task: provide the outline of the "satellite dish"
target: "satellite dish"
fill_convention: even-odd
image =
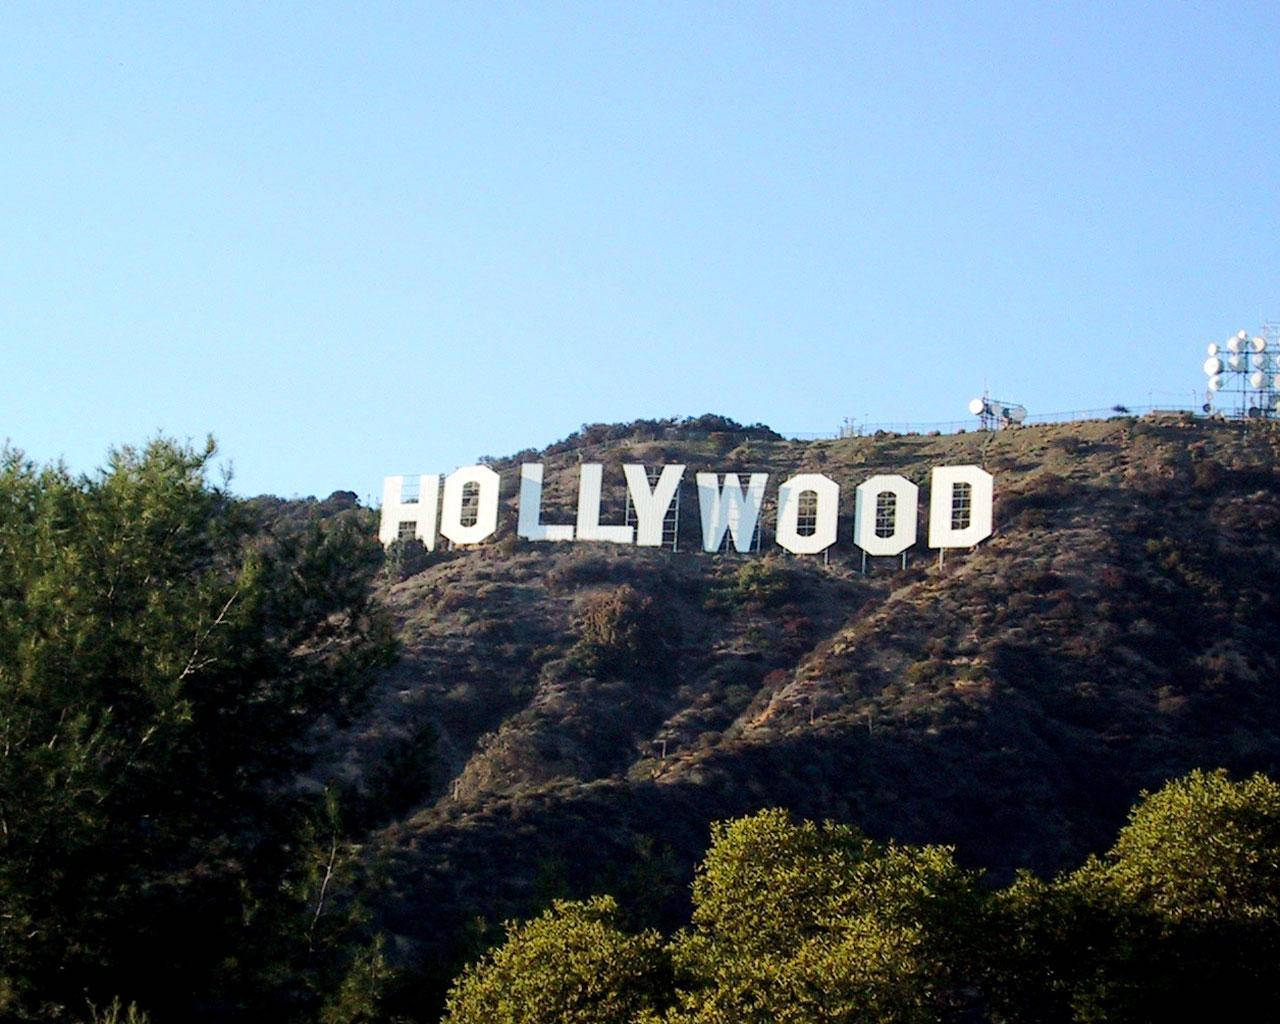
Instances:
[[[1278,389],[1280,389],[1280,374],[1277,374],[1273,379],[1273,386]]]
[[[1203,363],[1203,369],[1206,375],[1212,376],[1222,372],[1223,368],[1222,360],[1215,356],[1211,356]]]
[[[1259,353],[1267,351],[1267,342],[1265,338],[1258,336],[1254,336],[1251,341],[1251,345],[1254,351]]]
[[[1252,368],[1256,370],[1260,370],[1265,368],[1267,363],[1267,358],[1265,354],[1256,352],[1249,357],[1249,363]]]
[[[1208,386],[1211,391],[1220,391],[1224,385],[1224,381],[1222,375],[1218,374],[1210,377],[1208,381]]]
[[[1210,403],[1207,402],[1202,405],[1202,410],[1204,413],[1208,413],[1211,411],[1212,407]],[[1276,403],[1280,404],[1280,398],[1278,398]]]
[[[1260,370],[1256,370],[1250,374],[1249,380],[1250,386],[1254,389],[1260,389],[1264,387],[1268,376]]]
[[[1210,356],[1214,356],[1218,355],[1220,348],[1218,344],[1214,343],[1209,343],[1207,347],[1207,354]]]
[[[1242,342],[1246,341],[1248,337],[1247,331],[1243,330],[1237,331],[1236,337]]]
[[[1233,354],[1228,357],[1227,364],[1230,369],[1238,371],[1243,370],[1247,368],[1247,357],[1240,354]]]
[[[1238,336],[1234,336],[1227,340],[1226,346],[1229,352],[1234,353],[1240,352],[1243,346],[1242,341]]]
[[[980,398],[974,398],[968,404],[968,408],[971,414],[978,415],[982,415],[986,410],[987,406],[985,401]]]
[[[1007,410],[1007,415],[1010,420],[1015,423],[1022,423],[1028,414],[1026,408],[1020,405],[1015,405]]]
[[[1250,406],[1247,411],[1247,417],[1251,419],[1256,419],[1261,416],[1262,410],[1256,406]]]

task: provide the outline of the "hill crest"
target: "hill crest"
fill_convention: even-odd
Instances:
[[[502,478],[498,527],[490,543],[390,562],[385,596],[396,614],[404,653],[368,722],[332,743],[357,791],[371,792],[386,756],[430,736],[428,764],[402,779],[399,816],[378,835],[396,880],[387,920],[408,942],[443,948],[477,906],[491,919],[533,911],[552,896],[648,888],[650,911],[678,916],[690,867],[705,846],[709,820],[780,804],[808,817],[848,820],[876,836],[954,844],[961,859],[1005,875],[1023,865],[1047,872],[1072,865],[1107,842],[1138,793],[1197,766],[1276,773],[1280,741],[1276,592],[1280,579],[1280,433],[1265,424],[1122,418],[978,434],[874,436],[808,443],[721,431],[680,438],[592,430],[535,454],[545,467],[544,519],[571,521],[579,462],[604,465],[603,515],[624,518],[623,463],[687,465],[684,488],[698,471],[824,474],[845,484],[884,472],[923,484],[934,465],[974,463],[995,475],[995,533],[975,549],[938,561],[919,541],[902,570],[897,559],[872,559],[866,576],[853,544],[836,545],[824,558],[702,553],[697,516],[682,517],[677,551],[610,544],[534,544],[516,537],[518,465],[529,453],[489,462]],[[851,502],[841,502],[839,536],[852,536]]]

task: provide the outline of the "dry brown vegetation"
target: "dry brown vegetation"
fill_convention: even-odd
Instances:
[[[503,527],[495,544],[434,556],[423,571],[387,586],[405,651],[370,719],[331,743],[358,793],[387,748],[431,732],[433,762],[374,845],[388,858],[391,890],[379,912],[409,961],[446,974],[476,930],[469,920],[531,913],[555,898],[611,890],[638,920],[678,921],[710,820],[781,804],[806,817],[850,821],[874,836],[955,845],[961,862],[991,868],[998,879],[1025,865],[1045,872],[1071,866],[1106,843],[1139,793],[1198,766],[1278,773],[1280,757],[1276,592],[1280,592],[1280,434],[1265,425],[1123,418],[985,434],[864,437],[804,444],[756,433],[629,434],[597,426],[534,456],[546,464],[543,521],[572,522],[580,460],[606,464],[605,519],[622,520],[622,461],[687,462],[678,552],[586,545],[529,544],[514,538],[517,462],[493,460],[503,477]],[[852,541],[852,486],[876,472],[898,472],[924,487],[934,465],[976,462],[997,475],[996,535],[976,549],[938,562],[921,544],[901,572],[895,560],[874,561],[867,576]],[[842,484],[841,538],[830,559],[701,554],[694,475],[697,470],[769,471],[768,527],[777,483],[795,471],[820,470]]]

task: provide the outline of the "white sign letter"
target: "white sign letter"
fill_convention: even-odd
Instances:
[[[486,466],[477,465],[456,470],[445,479],[442,505],[440,533],[455,544],[470,544],[479,543],[495,532],[497,525],[500,480],[498,474]],[[477,490],[472,524],[463,524],[463,507],[464,491],[467,485],[473,485]]]
[[[424,474],[419,477],[418,495],[416,499],[402,500],[404,476],[385,477],[379,533],[379,540],[386,546],[412,532],[412,536],[421,541],[428,550],[434,550],[439,492],[439,474]]]
[[[633,543],[633,528],[628,525],[601,525],[599,521],[601,496],[602,465],[585,463],[580,466],[580,477],[577,516],[577,539],[582,540],[597,540],[628,544]]]
[[[663,539],[663,523],[685,470],[685,465],[665,465],[651,493],[649,487],[645,467],[637,464],[624,464],[623,469],[636,518],[636,534],[635,543],[639,546],[661,546]]]
[[[718,552],[727,530],[731,535],[735,549],[740,553],[749,552],[761,509],[768,478],[767,473],[752,473],[744,494],[737,474],[725,474],[723,490],[718,484],[716,473],[697,473],[696,477],[703,538],[703,551]]]
[[[783,483],[779,488],[778,503],[777,544],[795,554],[818,554],[836,542],[839,496],[839,485],[822,474],[809,473],[796,475]],[[815,496],[812,534],[799,534],[800,497],[807,492],[812,492]]]
[[[526,464],[521,465],[517,536],[533,541],[565,541],[574,539],[574,527],[570,524],[541,524],[540,513],[543,476],[543,464]]]
[[[856,488],[854,535],[856,545],[872,556],[888,556],[897,555],[911,547],[917,540],[918,487],[899,475],[874,475]]]
[[[991,534],[993,527],[993,476],[977,466],[935,467],[931,476],[929,543],[930,548],[957,548],[972,547]]]

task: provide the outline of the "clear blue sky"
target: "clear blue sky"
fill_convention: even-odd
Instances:
[[[0,431],[34,458],[91,471],[110,447],[155,435],[219,439],[241,493],[377,495],[383,474],[440,470],[554,441],[587,422],[718,412],[792,431],[834,431],[844,415],[870,422],[960,420],[982,385],[1037,412],[1192,400],[1206,343],[1280,315],[1280,4],[944,4],[170,4],[5,4],[0,19]]]

